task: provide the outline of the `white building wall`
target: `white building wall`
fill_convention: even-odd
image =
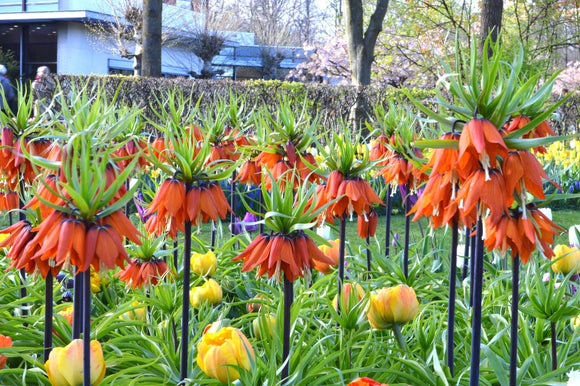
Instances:
[[[100,74],[108,74],[108,60],[111,58],[121,58],[112,54],[108,54],[97,49],[91,44],[89,34],[84,24],[76,22],[61,22],[58,27],[57,36],[58,36],[57,59],[58,72],[65,74],[77,74],[81,75]]]

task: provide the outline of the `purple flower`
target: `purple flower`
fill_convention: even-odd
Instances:
[[[134,199],[135,206],[136,206],[139,217],[142,222],[145,223],[151,215],[151,212],[150,214],[146,214],[146,205],[144,197],[141,191],[137,191],[137,195]]]
[[[258,230],[257,219],[256,215],[253,214],[249,212],[247,212],[244,217],[242,221],[244,225],[245,230],[249,233],[250,233],[254,232]]]
[[[400,243],[400,237],[398,232],[396,232],[393,237],[392,244],[393,247],[395,247],[399,245]]]
[[[410,206],[414,206],[416,203],[421,194],[422,194],[423,190],[422,188],[421,188],[416,191],[416,193],[411,193],[409,200]],[[402,184],[398,186],[401,192],[401,196],[404,204],[404,202],[407,193],[406,190],[406,184]]]
[[[231,223],[230,222],[229,228],[232,234],[236,235],[242,233],[243,231],[244,230],[240,220],[238,217],[235,217],[233,224]]]

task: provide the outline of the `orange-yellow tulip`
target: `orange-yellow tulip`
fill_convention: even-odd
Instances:
[[[218,380],[223,383],[232,382],[240,378],[239,370],[243,369],[249,372],[255,360],[254,352],[248,340],[242,332],[235,328],[231,327],[224,327],[216,332],[206,332],[203,336],[197,347],[198,352],[197,357],[197,363],[201,370],[210,377]]]
[[[80,339],[75,339],[70,344],[65,347],[57,347],[52,350],[45,364],[45,368],[52,386],[75,386],[83,384],[83,341]],[[101,344],[94,339],[90,344],[90,364],[91,386],[98,385],[104,377],[106,370]]]
[[[368,316],[369,321],[372,326],[377,329],[386,329],[391,327],[395,324],[404,324],[412,320],[418,312],[418,301],[414,289],[402,284],[395,287],[385,287],[381,289],[375,294],[371,294]]]
[[[339,240],[337,239],[329,242],[331,246],[323,245],[318,247],[322,252],[322,253],[333,261],[333,264],[328,264],[324,262],[314,262],[314,268],[321,272],[326,274],[330,273],[331,267],[337,266],[339,261]]]

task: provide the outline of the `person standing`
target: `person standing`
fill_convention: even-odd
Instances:
[[[54,83],[53,79],[48,76],[50,73],[50,69],[46,66],[42,66],[37,68],[37,74],[35,80],[32,84],[33,95],[35,102],[34,108],[35,112],[35,116],[42,114],[46,111],[48,107],[47,103],[51,101],[54,90]]]
[[[9,79],[8,79],[6,74],[7,70],[5,66],[0,64],[0,89],[1,87],[0,94],[3,90],[4,97],[0,97],[0,109],[4,114],[9,107],[14,106],[14,102],[16,101],[16,95],[14,89],[10,83]],[[7,105],[6,107],[5,102]],[[12,112],[16,113],[15,111]]]

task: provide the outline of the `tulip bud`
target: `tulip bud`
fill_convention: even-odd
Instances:
[[[9,337],[0,334],[0,348],[5,348],[12,347],[12,339]],[[0,370],[5,366],[7,359],[7,357],[3,355],[0,355]]]
[[[217,268],[217,259],[213,251],[209,250],[207,253],[203,254],[198,253],[194,253],[191,258],[191,268],[192,272],[198,275],[205,276],[210,276],[214,274]]]
[[[368,317],[371,326],[377,329],[384,329],[392,327],[393,324],[404,324],[412,320],[418,312],[418,301],[414,289],[404,285],[399,285],[395,287],[385,287],[381,289],[376,293],[371,295]]]
[[[359,302],[364,298],[365,292],[363,288],[357,283],[344,283],[342,287],[341,296],[343,309],[342,310],[348,314],[356,305]],[[335,310],[338,308],[338,295],[335,295],[332,303]]]
[[[566,275],[572,272],[576,274],[580,273],[580,250],[576,247],[571,248],[565,245],[557,245],[554,249],[554,253],[555,255],[552,260],[554,260],[551,267],[554,272]]]
[[[135,320],[146,321],[147,315],[147,310],[145,306],[141,307],[139,307],[126,312],[121,317],[122,319],[134,321]],[[132,306],[136,306],[140,305],[140,303],[136,301],[134,301],[133,303],[132,301]]]
[[[190,301],[193,307],[198,308],[202,303],[207,302],[213,305],[220,303],[222,299],[223,295],[221,288],[217,282],[213,279],[209,279],[208,281],[201,286],[198,286],[191,289],[190,294]]]
[[[51,352],[45,366],[50,381],[53,386],[83,385],[83,340],[79,339],[75,339],[68,346],[54,348]],[[104,377],[106,370],[101,344],[94,339],[90,344],[90,365],[91,385],[98,385]]]
[[[276,325],[276,317],[273,315],[267,314],[269,315],[263,315],[259,316],[252,321],[253,332],[255,337],[259,340],[262,340],[263,336],[262,332],[266,332],[271,338],[274,334],[274,329]]]
[[[240,378],[239,369],[250,370],[255,360],[254,351],[245,335],[240,331],[232,327],[225,327],[216,332],[208,332],[203,335],[197,346],[197,364],[204,373],[210,377],[218,380],[223,383],[233,382]]]
[[[254,312],[256,313],[259,312],[262,306],[262,303],[260,302],[253,302],[247,304],[247,310],[249,313]],[[252,299],[255,300],[261,300],[265,299],[265,296],[262,294],[258,294]]]
[[[69,306],[59,311],[58,314],[64,317],[72,327],[73,321],[73,306]]]
[[[339,239],[332,241],[328,241],[332,246],[322,245],[318,247],[324,254],[336,263],[332,264],[333,267],[337,265],[339,260]],[[314,268],[319,271],[326,274],[330,272],[330,265],[323,263],[319,263],[315,261],[314,264]]]
[[[571,325],[574,330],[580,327],[580,315],[577,316],[572,318],[571,321]]]

